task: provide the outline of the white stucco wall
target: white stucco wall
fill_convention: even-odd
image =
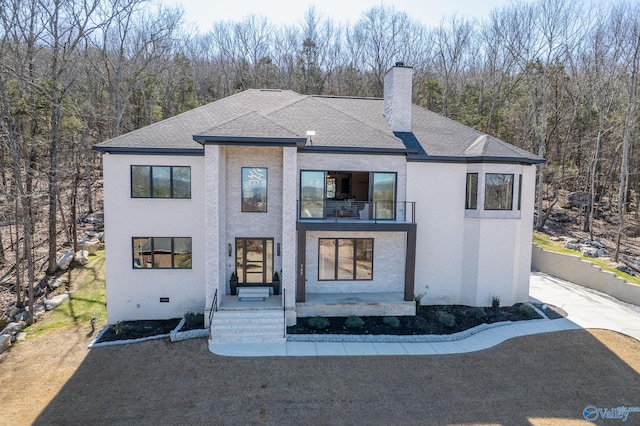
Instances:
[[[461,304],[481,306],[490,306],[493,295],[499,297],[503,305],[526,301],[528,297],[528,276],[530,269],[535,173],[535,166],[500,164],[461,164],[407,163],[407,198],[417,201],[416,211],[418,227],[416,255],[416,269],[415,294],[426,294],[423,304]],[[482,211],[469,213],[464,208],[467,172],[490,173],[514,173],[514,200],[512,212]],[[518,189],[518,177],[523,174],[521,210],[517,211]],[[479,185],[478,209],[482,210],[481,195],[485,185]]]
[[[309,231],[306,237],[306,293],[390,292],[404,292],[406,241],[406,234],[398,232],[343,232]],[[373,265],[373,280],[338,281],[318,281],[318,243],[319,238],[373,238],[374,242]]]
[[[204,157],[180,156],[148,156],[105,154],[103,158],[104,174],[105,233],[106,249],[107,309],[109,323],[125,320],[177,318],[188,312],[204,312],[205,299],[204,284],[205,267],[204,263],[205,243],[202,227],[204,220],[204,195],[203,191],[204,169]],[[191,199],[131,199],[130,165],[191,166]],[[132,265],[132,237],[192,237],[192,269],[134,269]],[[169,303],[159,303],[160,297],[170,297]]]

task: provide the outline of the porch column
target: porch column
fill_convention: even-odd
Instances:
[[[298,173],[297,168],[297,147],[283,147],[282,194],[282,245],[281,249],[282,263],[282,283],[283,287],[286,291],[285,296],[285,307],[287,311],[291,311],[292,318],[287,321],[295,323],[296,278],[296,232],[297,210],[297,195],[298,191],[297,178]]]
[[[221,147],[217,145],[207,145],[205,147],[205,231],[205,299],[206,303],[205,308],[205,326],[209,327],[209,315],[215,292],[219,287],[220,276],[222,272],[220,266],[220,243],[223,239],[220,230],[220,219],[221,209],[225,206],[221,204],[219,187],[224,184],[223,170],[220,170],[221,154]],[[222,295],[218,289],[218,305]]]
[[[406,254],[405,261],[405,282],[404,301],[410,301],[414,300],[415,265],[416,255],[416,244],[417,224],[410,224],[407,230]]]

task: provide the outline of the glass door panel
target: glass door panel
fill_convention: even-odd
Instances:
[[[372,173],[371,186],[371,195],[373,203],[373,219],[395,219],[396,185],[396,173],[377,173]]]
[[[300,218],[315,218],[322,219],[324,216],[324,207],[325,185],[326,180],[324,171],[302,171],[301,176],[300,201],[301,199],[300,212]]]
[[[236,272],[238,276],[238,284],[268,284],[272,283],[273,271],[273,239],[244,239],[240,238],[236,240]]]

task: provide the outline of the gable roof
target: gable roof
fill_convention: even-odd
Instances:
[[[406,133],[392,132],[383,114],[385,101],[379,98],[365,98],[303,95],[287,90],[270,90],[250,89],[96,145],[94,149],[106,152],[172,153],[176,154],[203,155],[203,144],[297,145],[302,151],[320,151],[394,153],[406,155],[409,161],[492,161],[536,163],[545,161],[539,157],[435,113],[415,105],[412,109],[412,132]],[[307,130],[316,132],[307,145]]]

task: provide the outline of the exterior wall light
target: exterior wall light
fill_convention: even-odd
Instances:
[[[280,244],[281,243],[277,243],[276,250],[277,256],[280,256],[281,251]]]
[[[228,247],[228,256],[231,257],[232,255],[232,246],[229,242]]]

